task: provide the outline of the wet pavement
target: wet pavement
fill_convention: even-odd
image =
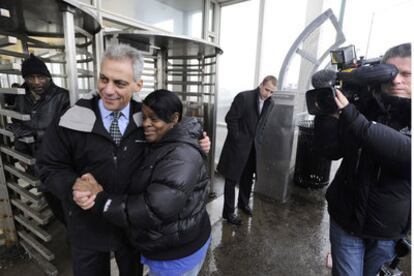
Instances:
[[[262,196],[254,195],[251,206],[253,210],[253,217],[249,217],[243,213],[239,212],[244,224],[238,227],[219,220],[214,225],[212,235],[212,242],[210,250],[200,275],[330,275],[330,269],[326,267],[326,257],[329,250],[328,230],[329,222],[322,191],[314,191],[294,187],[290,199],[284,204],[276,202]],[[222,196],[216,200],[222,200]]]
[[[202,270],[199,275],[221,275],[225,276],[240,275],[316,275],[321,276],[330,275],[330,270],[326,265],[326,258],[329,251],[329,217],[326,210],[326,202],[324,198],[325,189],[317,190],[305,189],[292,185],[289,200],[285,203],[277,202],[262,196],[254,195],[251,200],[251,206],[253,210],[253,218],[241,213],[243,224],[238,227],[227,223],[221,219],[221,214],[223,202],[223,181],[220,177],[216,179],[213,189],[218,196],[209,202],[207,207],[212,223],[212,243]],[[52,225],[53,239],[49,247],[57,256],[53,263],[59,271],[59,275],[71,275],[69,247],[66,241],[64,228],[60,225]],[[15,276],[31,275],[32,276],[45,275],[36,263],[24,258],[0,269],[0,275]],[[404,258],[400,267],[404,270],[404,275],[411,275],[410,256]],[[119,275],[115,268],[112,275]]]

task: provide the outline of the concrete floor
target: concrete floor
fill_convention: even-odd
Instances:
[[[226,276],[237,275],[316,275],[321,276],[330,275],[330,270],[326,265],[326,257],[329,252],[329,240],[328,235],[329,217],[326,210],[326,202],[324,198],[324,189],[318,190],[310,190],[292,186],[289,200],[283,204],[255,194],[250,202],[254,213],[252,218],[240,213],[243,222],[242,226],[238,227],[227,223],[221,220],[221,214],[223,202],[223,182],[222,178],[217,178],[213,189],[218,196],[209,203],[207,207],[213,225],[212,236],[212,243],[200,275],[222,275]],[[63,227],[59,225],[51,226],[54,238],[49,247],[57,255],[53,263],[61,276],[72,275],[70,264],[69,246],[66,241]],[[0,275],[15,276],[32,275],[30,276],[45,275],[38,265],[26,258],[7,263],[0,266]],[[401,266],[405,275],[411,275],[411,263],[410,256],[403,258]],[[118,275],[115,267],[111,275]]]

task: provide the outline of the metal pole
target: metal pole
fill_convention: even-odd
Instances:
[[[67,87],[69,91],[70,97],[70,102],[72,106],[77,100],[78,98],[77,70],[76,55],[75,25],[74,27],[74,17],[75,9],[67,5],[62,8],[63,21],[64,35],[65,47],[66,65],[67,83]]]
[[[94,64],[95,70],[94,69],[95,75],[95,85],[96,87],[96,82],[98,75],[99,77],[100,69],[101,57],[103,53],[104,49],[104,45],[103,30],[96,34],[95,39],[95,52],[96,52],[95,56],[95,60]],[[100,25],[103,25],[102,19],[101,6],[101,0],[95,0],[96,5],[97,17],[98,21]]]
[[[265,8],[265,0],[260,0],[259,15],[258,31],[257,40],[256,57],[255,70],[255,74],[253,87],[256,87],[259,82],[260,73],[261,69],[262,49],[263,29],[264,12]]]
[[[340,12],[338,20],[338,24],[340,29],[342,30],[343,28],[343,24],[345,11],[346,5],[346,0],[342,0],[341,3]],[[338,33],[337,36],[339,35]]]
[[[370,45],[371,38],[372,34],[373,24],[374,24],[375,12],[373,12],[372,15],[370,25],[368,37],[367,44],[366,48],[365,57],[368,57],[368,53]]]
[[[2,158],[0,158],[0,229],[2,229],[5,243],[6,246],[10,246],[17,241],[17,237],[15,225],[12,212],[10,200],[7,187],[7,184],[4,172],[4,168]]]

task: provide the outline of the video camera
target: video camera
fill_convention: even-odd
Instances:
[[[385,263],[381,268],[378,275],[381,276],[399,276],[403,274],[403,273],[398,267],[399,261],[400,263],[400,258],[404,257],[410,253],[411,251],[411,244],[410,240],[403,238],[405,239],[400,239],[397,243],[395,249],[396,255],[392,261],[390,262]]]
[[[330,52],[331,59],[331,63],[337,67],[337,72],[329,69],[319,71],[312,75],[312,84],[315,89],[306,92],[306,100],[308,112],[313,115],[332,114],[337,112],[337,106],[334,99],[335,99],[336,88],[340,89],[351,103],[355,104],[357,107],[372,98],[372,92],[378,89],[380,84],[390,82],[397,76],[398,70],[394,65],[388,64],[380,64],[381,58],[369,59],[361,58],[357,60],[354,45],[350,45]]]

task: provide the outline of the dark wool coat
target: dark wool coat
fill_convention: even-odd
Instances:
[[[177,259],[191,255],[205,244],[210,236],[211,229],[209,217],[205,208],[207,199],[209,178],[203,159],[205,155],[199,146],[198,139],[202,132],[200,124],[193,118],[177,125],[171,130],[157,143],[149,144],[148,151],[141,166],[135,173],[127,197],[111,197],[107,195],[102,196],[97,206],[106,206],[103,213],[106,218],[115,224],[126,228],[130,235],[132,243],[145,256],[150,259],[169,260]]]
[[[238,182],[249,156],[249,154],[254,144],[256,133],[256,129],[260,118],[263,118],[267,110],[270,110],[264,104],[262,116],[259,116],[259,87],[253,90],[241,92],[237,94],[225,118],[227,125],[228,133],[221,154],[217,169],[225,178]],[[270,96],[267,100],[268,104],[272,104]]]
[[[408,231],[411,223],[411,153],[410,114],[406,114],[409,119],[403,121],[403,124],[396,122],[395,116],[387,116],[385,121],[377,105],[373,102],[369,112],[365,112],[372,121],[370,121],[351,104],[344,108],[339,119],[329,116],[315,116],[315,137],[322,154],[331,159],[343,159],[334,179],[327,191],[328,210],[331,218],[348,232],[362,238],[385,239],[398,239]],[[410,102],[406,113],[410,113]],[[404,112],[401,108],[396,113]],[[394,128],[389,127],[392,124]]]
[[[119,249],[127,240],[123,231],[89,210],[83,210],[72,200],[72,187],[78,177],[87,172],[91,173],[110,195],[122,195],[126,193],[132,178],[132,173],[136,171],[141,162],[146,144],[143,133],[142,122],[141,103],[132,100],[129,123],[118,147],[103,125],[98,105],[99,97],[96,95],[89,99],[81,99],[72,107],[65,112],[61,118],[53,123],[44,136],[39,159],[39,163],[41,178],[47,190],[59,198],[62,202],[68,225],[68,233],[72,244],[79,248],[107,251]]]

